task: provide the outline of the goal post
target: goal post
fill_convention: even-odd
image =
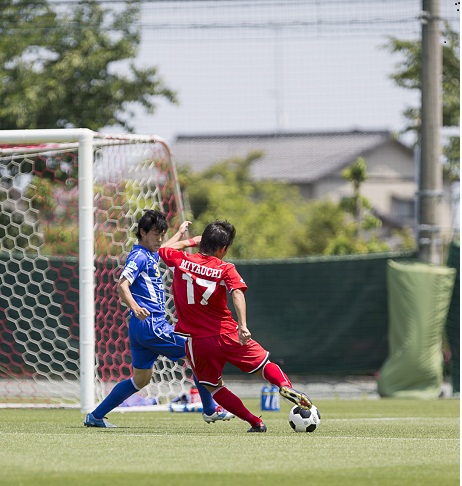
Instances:
[[[156,208],[166,213],[172,231],[184,220],[183,205],[175,166],[167,143],[158,136],[104,134],[82,128],[45,130],[0,130],[0,272],[1,286],[10,290],[0,297],[0,400],[0,406],[79,406],[82,412],[93,410],[97,399],[103,399],[116,381],[130,376],[130,361],[128,353],[126,314],[114,292],[115,281],[130,247],[135,241],[136,224],[144,209]],[[187,392],[191,377],[189,368],[162,358],[156,364],[152,382],[144,392],[152,403],[161,404]],[[174,323],[175,317],[166,273],[167,311]]]

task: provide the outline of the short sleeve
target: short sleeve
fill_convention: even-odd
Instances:
[[[132,284],[143,269],[146,265],[145,257],[141,254],[138,254],[135,258],[127,261],[123,270],[120,276],[120,280],[124,277]]]
[[[248,288],[244,280],[240,275],[233,264],[228,264],[229,265],[227,268],[223,278],[224,281],[229,293],[232,293],[234,290],[239,289],[245,292]]]

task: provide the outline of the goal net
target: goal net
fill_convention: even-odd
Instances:
[[[80,407],[83,412],[89,411],[108,394],[116,382],[131,376],[131,362],[127,334],[127,310],[120,302],[115,290],[115,284],[131,246],[136,242],[137,221],[146,208],[164,211],[172,233],[184,219],[180,191],[175,168],[167,143],[156,136],[107,135],[84,129],[0,131],[0,407],[26,406],[59,407]],[[161,357],[156,363],[151,384],[140,392],[139,403],[164,406],[176,397],[188,393],[192,382],[190,369],[184,362],[176,363]],[[175,322],[168,272],[164,272],[167,299],[166,306],[170,321]]]

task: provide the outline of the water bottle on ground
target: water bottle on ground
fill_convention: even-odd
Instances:
[[[261,411],[276,411],[280,410],[279,389],[276,385],[264,385],[261,392]]]

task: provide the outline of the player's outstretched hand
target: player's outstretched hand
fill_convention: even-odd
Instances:
[[[190,221],[183,221],[179,227],[178,231],[182,236],[187,232],[188,228],[189,225],[193,223]]]

